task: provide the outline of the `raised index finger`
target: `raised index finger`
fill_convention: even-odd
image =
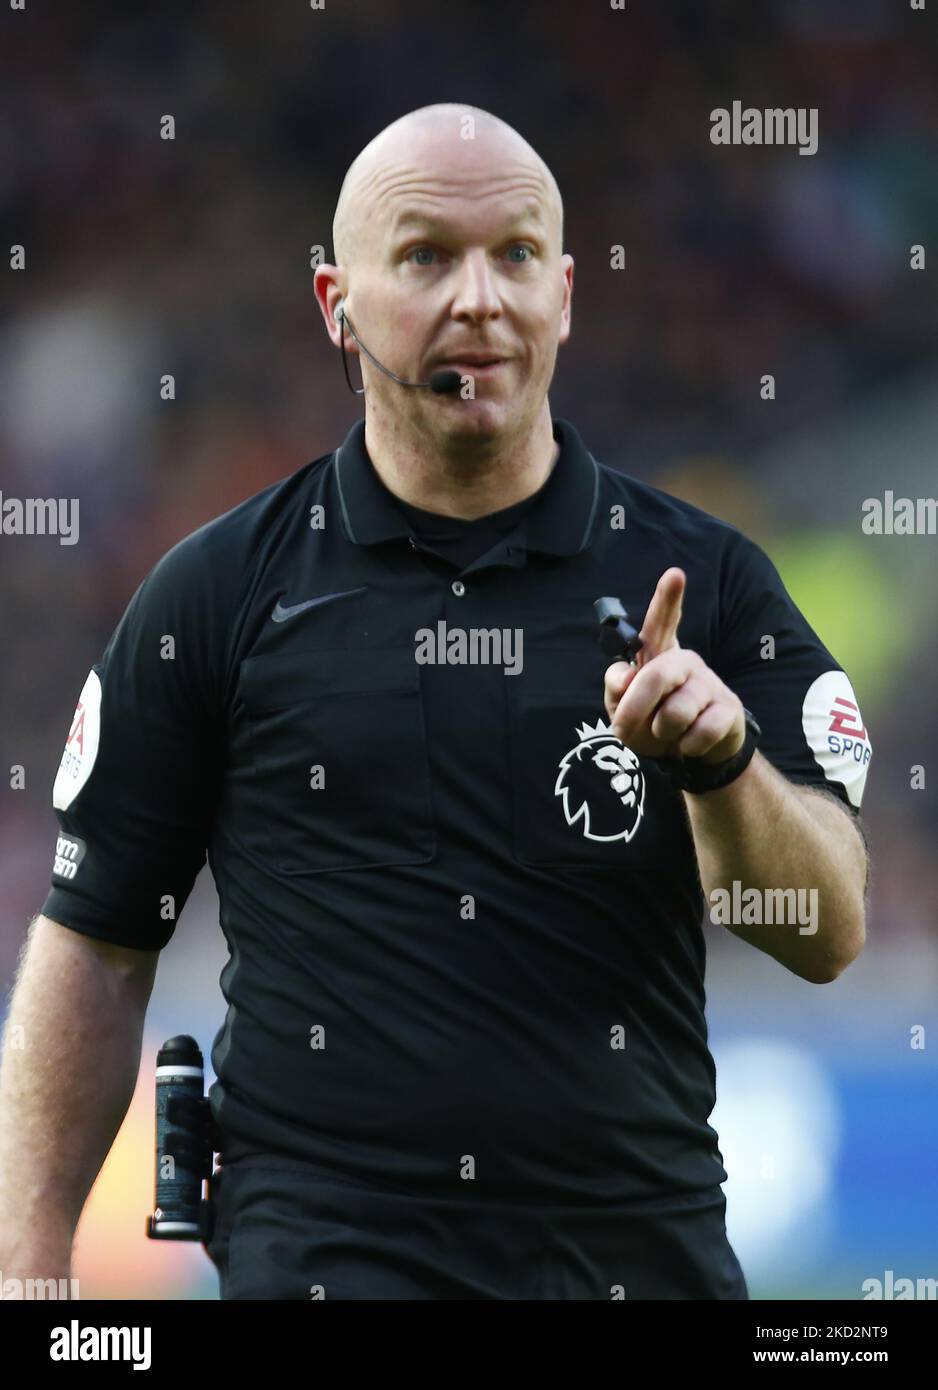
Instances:
[[[672,567],[665,571],[660,578],[651,602],[648,608],[640,634],[643,642],[642,652],[647,660],[672,647],[678,646],[677,631],[681,620],[683,599],[686,583],[686,575],[680,568]]]

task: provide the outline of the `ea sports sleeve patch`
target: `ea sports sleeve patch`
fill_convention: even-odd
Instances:
[[[817,677],[808,688],[802,706],[802,725],[806,741],[828,781],[842,783],[853,806],[860,809],[868,768],[872,755],[872,745],[861,715],[856,697],[846,673],[841,670],[831,670]]]

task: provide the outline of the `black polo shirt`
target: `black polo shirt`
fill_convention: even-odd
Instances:
[[[214,1043],[212,1103],[228,1158],[255,1150],[302,1158],[324,1171],[406,1192],[465,1193],[468,1170],[478,1194],[569,1202],[661,1202],[712,1189],[726,1178],[709,1116],[716,1096],[704,1011],[705,909],[683,800],[653,760],[637,758],[608,734],[593,599],[616,594],[639,625],[662,571],[679,564],[688,576],[680,639],[714,668],[762,724],[764,754],[791,780],[831,791],[857,812],[870,746],[847,677],[798,611],[765,554],[730,524],[595,461],[571,423],[554,421],[561,456],[536,496],[476,522],[455,524],[400,504],[373,471],[359,421],[337,452],[318,459],[187,537],[162,558],[137,591],[82,694],[54,791],[61,832],[46,915],[98,939],[153,951],[169,942],[207,848],[230,955],[221,980],[229,1011]]]

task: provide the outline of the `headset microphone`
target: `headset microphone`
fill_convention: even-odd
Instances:
[[[460,373],[454,369],[443,369],[433,372],[428,382],[412,382],[404,380],[385,367],[365,346],[358,337],[344,307],[344,300],[340,299],[334,311],[334,316],[341,325],[341,345],[343,365],[348,386],[354,394],[364,394],[364,388],[354,388],[351,382],[348,369],[344,341],[346,324],[359,347],[378,368],[392,379],[403,386],[430,389],[436,394],[445,394],[454,392],[459,388],[462,379]]]

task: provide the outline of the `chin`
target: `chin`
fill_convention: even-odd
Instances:
[[[515,412],[502,403],[477,399],[473,401],[465,401],[457,396],[450,403],[445,415],[440,418],[440,429],[451,438],[497,438],[513,423]]]

